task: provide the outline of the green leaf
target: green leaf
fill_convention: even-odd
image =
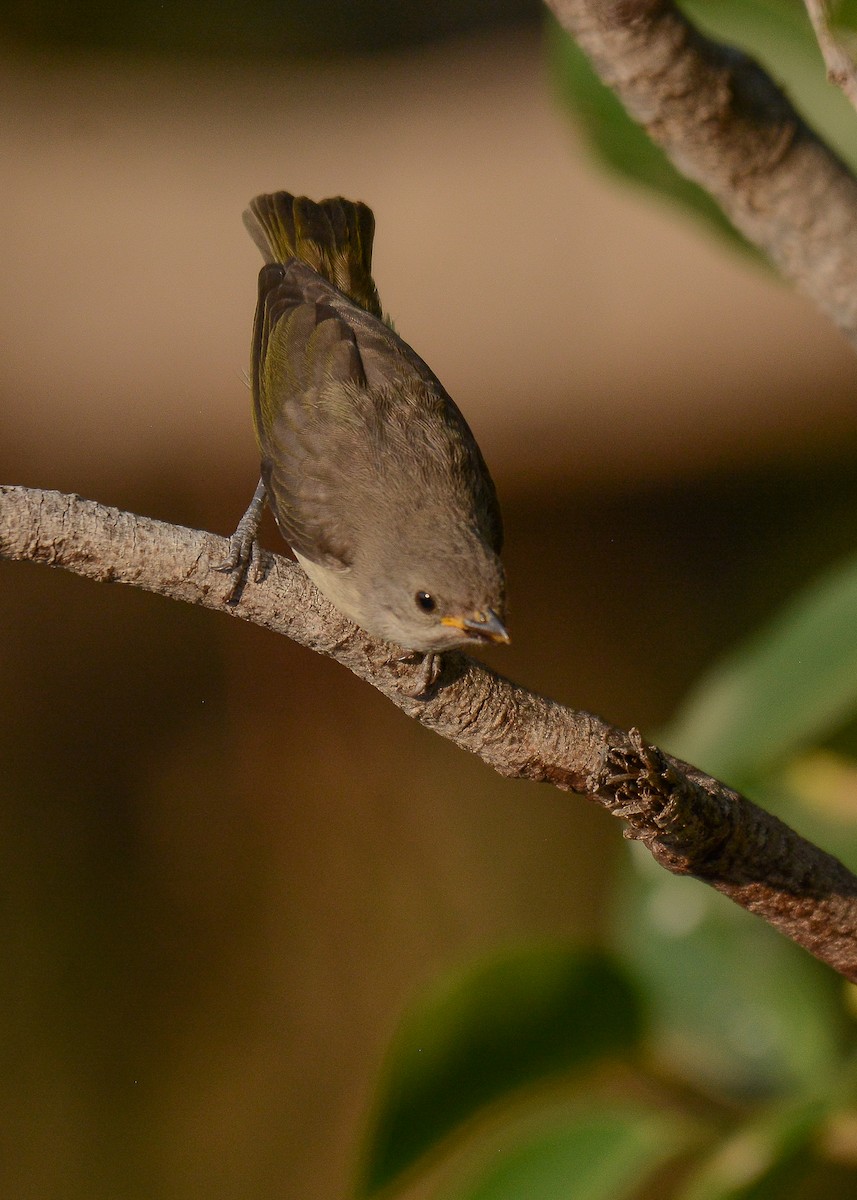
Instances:
[[[827,6],[830,16],[831,26],[835,28],[837,33],[857,31],[857,0],[834,0]],[[848,43],[851,47],[853,58],[853,43]]]
[[[577,43],[551,17],[547,25],[547,47],[553,77],[562,100],[577,119],[592,150],[604,165],[631,181],[677,202],[748,253],[762,257],[734,227],[711,196],[701,187],[684,176],[674,167],[664,152],[627,113],[613,91],[602,83]]]
[[[615,1200],[638,1195],[648,1175],[698,1139],[689,1123],[632,1107],[606,1107],[583,1114],[559,1126],[527,1135],[509,1149],[500,1150],[489,1167],[454,1194],[454,1200]]]
[[[773,774],[754,787],[753,799],[767,809],[776,811],[779,817],[809,840],[833,853],[852,869],[857,868],[857,760],[825,749],[815,750],[790,760],[784,771]]]
[[[390,1048],[357,1196],[372,1196],[483,1106],[527,1084],[587,1065],[605,1055],[629,1051],[640,1040],[642,1022],[637,997],[623,973],[604,955],[559,947],[522,949],[494,957],[452,975],[413,1005],[404,1018]]]
[[[661,740],[672,752],[736,786],[750,782],[812,741],[829,734],[845,723],[857,708],[857,558],[842,563],[787,604],[770,624],[707,674],[696,687]]]
[[[770,927],[697,880],[673,875],[661,869],[641,847],[633,846],[632,869],[619,890],[613,923],[615,944],[623,962],[643,986],[648,1001],[649,1041],[658,1063],[697,1086],[732,1097],[751,1099],[811,1087],[837,1069],[844,1037],[840,979]]]
[[[831,1101],[814,1095],[790,1104],[767,1110],[759,1118],[743,1124],[739,1130],[729,1136],[692,1176],[676,1196],[676,1200],[785,1200],[811,1166],[811,1145],[830,1108]]]

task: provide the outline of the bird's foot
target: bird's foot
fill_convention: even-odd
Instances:
[[[227,602],[232,605],[237,604],[245,583],[249,580],[255,583],[261,582],[265,574],[262,551],[257,539],[258,530],[266,501],[266,492],[261,479],[250,504],[229,539],[229,548],[226,558],[214,568],[219,571],[232,575],[232,585]]]
[[[401,691],[406,695],[415,699],[428,699],[442,673],[443,665],[443,657],[441,653],[431,652],[423,654],[416,677],[411,682],[401,684]],[[406,662],[411,662],[416,655],[408,655],[399,661]]]

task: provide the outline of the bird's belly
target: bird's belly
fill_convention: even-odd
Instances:
[[[308,559],[296,551],[294,551],[297,560],[307,575],[325,596],[341,613],[365,628],[363,609],[359,595],[355,588],[351,570],[338,570],[323,566]]]

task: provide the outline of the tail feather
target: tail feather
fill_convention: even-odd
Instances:
[[[303,261],[362,308],[378,317],[382,316],[381,303],[370,271],[375,218],[367,205],[338,197],[317,202],[285,192],[256,196],[244,214],[244,223],[267,263],[285,263],[293,257]]]

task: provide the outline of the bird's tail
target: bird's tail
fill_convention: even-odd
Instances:
[[[256,196],[244,214],[244,223],[267,263],[285,263],[294,257],[307,264],[361,307],[378,317],[382,316],[381,303],[370,271],[375,218],[370,208],[361,202],[354,202],[338,197],[317,202],[282,191]]]

